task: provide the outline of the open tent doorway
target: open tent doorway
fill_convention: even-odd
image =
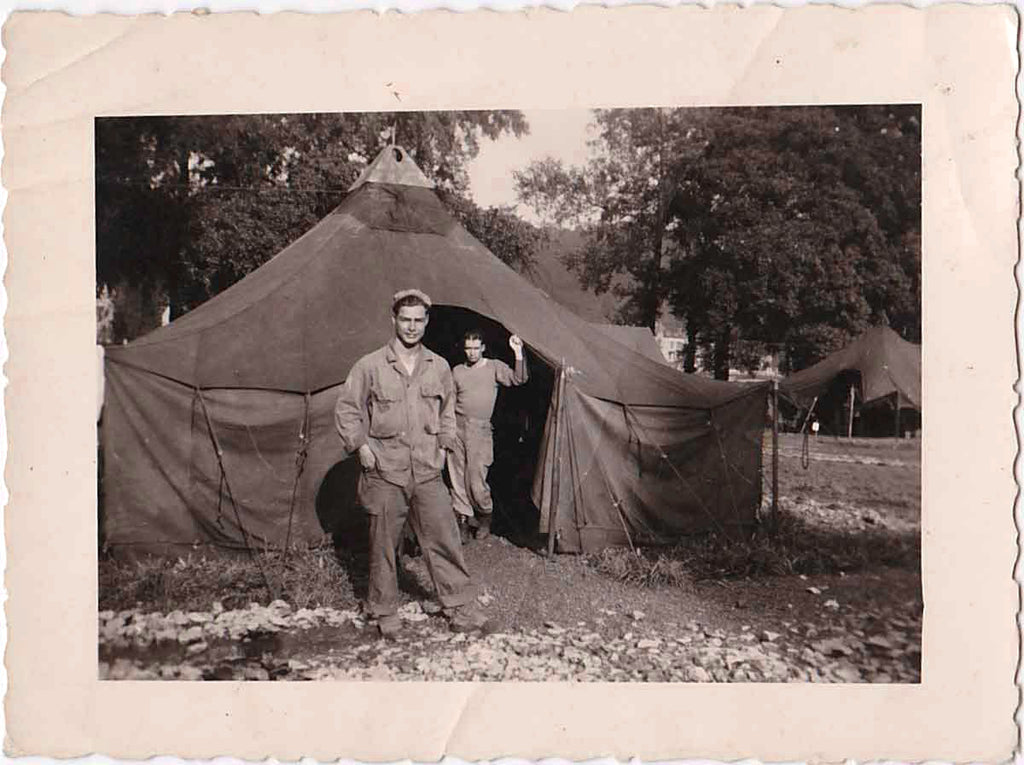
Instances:
[[[555,378],[554,370],[528,346],[524,344],[529,380],[521,386],[501,388],[498,393],[493,418],[494,458],[488,479],[495,505],[492,532],[521,545],[532,545],[538,542],[539,512],[531,500],[531,489],[538,462]],[[448,305],[436,305],[431,308],[430,319],[424,340],[425,345],[446,359],[452,368],[464,361],[463,342],[465,333],[474,329],[482,332],[486,357],[503,361],[514,367],[514,355],[508,343],[511,332],[500,323],[466,308]]]
[[[856,370],[844,370],[837,375],[823,395],[818,399],[815,415],[821,424],[820,434],[843,437],[858,433],[862,398],[861,373]]]
[[[782,410],[787,414],[786,418],[795,430],[805,431],[813,420],[820,424],[820,435],[842,437],[902,438],[906,433],[914,434],[922,428],[920,410],[910,404],[896,391],[888,395],[864,402],[862,373],[855,369],[843,370],[835,376],[821,394],[814,399],[809,407],[801,407],[791,400],[783,399]]]
[[[779,391],[791,410],[797,410],[800,424],[808,424],[812,416],[820,422],[821,434],[839,436],[898,437],[921,428],[921,346],[905,340],[888,326],[878,326],[868,330],[847,345],[811,366],[793,373],[780,382]]]
[[[493,418],[494,460],[488,475],[494,501],[493,533],[521,546],[535,546],[542,541],[538,532],[539,512],[531,500],[531,490],[538,461],[554,382],[554,372],[534,351],[524,345],[529,378],[525,385],[499,389]],[[358,502],[357,491],[360,469],[356,456],[337,462],[326,474],[316,493],[316,513],[322,529],[333,538],[335,546],[354,551],[365,550],[368,530],[365,515]],[[434,305],[423,344],[443,357],[453,368],[464,361],[463,339],[466,332],[474,328],[484,334],[485,356],[514,365],[514,356],[508,343],[511,333],[500,323],[467,309],[455,306]]]

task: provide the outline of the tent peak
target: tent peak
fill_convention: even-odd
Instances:
[[[395,144],[388,144],[367,167],[349,189],[350,192],[367,183],[383,183],[421,187],[431,189],[436,185],[425,176],[405,149]]]

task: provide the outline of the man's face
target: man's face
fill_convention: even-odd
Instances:
[[[480,339],[470,339],[464,341],[464,351],[468,364],[476,364],[480,359],[484,350],[484,345]]]
[[[428,322],[427,311],[425,307],[420,305],[402,306],[393,319],[396,336],[403,345],[410,348],[419,344],[423,337]]]

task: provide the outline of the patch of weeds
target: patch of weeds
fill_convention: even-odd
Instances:
[[[677,555],[686,555],[692,575],[697,579],[719,579],[766,576],[835,574],[887,567],[894,567],[917,570],[920,564],[920,540],[917,534],[898,534],[886,529],[848,530],[832,530],[808,524],[792,512],[781,509],[774,523],[765,524],[750,537],[731,540],[715,533],[681,543],[675,549]]]
[[[641,549],[635,552],[625,548],[608,548],[599,552],[586,555],[584,561],[586,566],[621,582],[634,585],[651,587],[664,586],[681,586],[690,579],[684,561],[667,555],[649,550]]]
[[[351,606],[355,600],[352,581],[355,568],[361,570],[366,565],[347,552],[336,554],[334,548],[317,548],[292,554],[280,570],[282,597],[296,608],[332,607],[337,608]]]
[[[321,607],[348,608],[355,603],[352,581],[359,578],[359,563],[346,553],[336,553],[332,546],[294,550],[287,556],[279,552],[260,552],[256,558],[211,556],[190,554],[179,558],[148,558],[137,561],[124,561],[102,557],[99,564],[99,610],[123,610],[141,607],[148,611],[209,611],[216,600],[226,609],[245,608],[251,601],[266,605],[277,597],[286,601],[296,609]]]
[[[669,548],[643,548],[636,553],[624,548],[611,548],[585,556],[585,562],[591,568],[618,581],[641,586],[678,586],[688,582],[713,579],[757,578],[774,576],[835,574],[890,567],[918,570],[920,565],[920,537],[915,534],[898,534],[886,529],[856,531],[829,530],[807,524],[794,514],[783,509],[773,524],[762,526],[752,536],[740,537],[711,533],[686,539]]]

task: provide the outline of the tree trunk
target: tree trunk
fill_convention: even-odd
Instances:
[[[660,302],[656,285],[652,284],[650,289],[646,293],[643,298],[641,306],[641,316],[643,325],[649,328],[652,333],[656,333],[657,329],[656,325],[659,317],[660,310]],[[652,278],[656,278],[652,274]]]
[[[178,247],[179,251],[177,259],[167,272],[167,297],[170,310],[169,320],[173,321],[186,313],[189,308],[184,291],[184,286],[186,282],[183,272],[185,255],[183,251],[183,238],[179,236]],[[178,191],[178,199],[181,209],[185,209],[190,189],[191,179],[190,163],[191,150],[183,145],[180,149],[177,162],[178,166],[180,187]]]
[[[666,148],[664,117],[663,110],[657,109],[659,136],[658,159],[657,218],[653,244],[653,259],[647,298],[648,304],[644,306],[645,322],[652,332],[656,332],[656,323],[659,317],[662,300],[662,285],[664,270],[664,248],[663,243],[666,224],[666,203],[665,196],[666,174],[664,156]]]
[[[697,334],[692,321],[688,319],[686,331],[687,335],[687,343],[684,349],[683,364],[684,371],[688,373],[696,373]]]
[[[729,377],[731,354],[731,331],[727,330],[721,333],[714,347],[713,369],[715,379],[728,381]]]

